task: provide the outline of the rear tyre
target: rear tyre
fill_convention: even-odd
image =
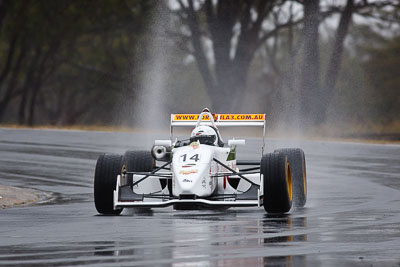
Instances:
[[[288,212],[291,208],[292,204],[292,178],[290,166],[286,156],[283,154],[274,152],[276,153],[267,154],[262,157],[260,166],[261,174],[263,174],[263,183],[264,191],[263,202],[264,208],[267,213],[284,213]]]
[[[102,154],[98,159],[96,165],[94,180],[94,199],[96,210],[100,213],[106,215],[119,215],[123,209],[121,208],[114,210],[113,205],[113,196],[116,185],[117,180],[117,176],[120,174],[122,165],[122,156],[113,154]]]
[[[307,197],[307,189],[306,168],[305,155],[303,150],[299,148],[295,148],[291,149],[280,149],[275,151],[283,154],[287,156],[289,162],[291,167],[293,183],[293,205],[296,207],[304,207],[306,203]]]
[[[133,151],[129,150],[125,152],[125,153],[122,160],[124,168],[129,172],[151,172],[155,166],[155,162],[149,151]],[[127,183],[131,186],[132,186],[133,176],[132,174],[128,174],[127,177]]]

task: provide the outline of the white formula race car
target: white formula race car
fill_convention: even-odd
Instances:
[[[207,108],[200,114],[171,114],[171,140],[156,140],[151,151],[127,151],[124,155],[104,154],[98,158],[95,171],[94,184],[94,200],[97,211],[102,214],[109,215],[119,215],[124,208],[152,208],[172,206],[177,209],[219,208],[263,206],[267,213],[287,213],[293,205],[301,208],[306,204],[307,190],[305,157],[302,149],[282,149],[262,155],[261,160],[247,161],[236,160],[236,147],[245,144],[245,140],[229,140],[224,144],[217,127],[257,126],[263,128],[263,138],[262,153],[264,152],[265,124],[265,114],[211,114]],[[173,128],[178,126],[194,127],[190,139],[173,141]]]

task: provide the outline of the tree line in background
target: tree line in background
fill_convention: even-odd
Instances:
[[[144,55],[143,48],[139,46],[139,42],[145,35],[144,29],[154,2],[150,1],[119,1],[105,0],[101,1],[33,0],[0,0],[0,121],[16,123],[24,125],[49,124],[71,125],[77,123],[90,123],[91,120],[98,122],[100,117],[104,124],[111,123],[110,109],[121,94],[134,95],[134,91],[128,89],[127,85],[136,83],[131,78],[130,72],[135,70],[136,64],[132,64],[131,60],[135,53]]]
[[[70,0],[0,0],[0,123],[68,125],[79,124],[133,124],[127,119],[116,120],[113,110],[132,104],[146,86],[140,83],[147,70],[144,66],[151,53],[152,34],[162,34],[161,38],[172,42],[174,46],[165,46],[165,52],[172,56],[171,69],[165,87],[173,97],[166,102],[185,97],[178,107],[168,106],[171,112],[192,110],[196,101],[189,98],[205,92],[203,98],[217,112],[266,112],[280,120],[295,124],[300,117],[302,127],[310,127],[332,121],[354,120],[363,123],[367,121],[389,123],[397,119],[400,112],[400,72],[400,38],[399,25],[400,5],[398,0],[348,0],[338,1],[316,0],[217,0],[178,0],[174,1],[122,0],[118,1]],[[155,22],[163,24],[163,30],[156,32],[149,30]],[[160,12],[168,14],[168,20],[159,22]]]

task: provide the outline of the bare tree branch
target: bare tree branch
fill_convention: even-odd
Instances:
[[[354,9],[354,0],[347,0],[347,3],[343,13],[342,14],[336,32],[333,44],[332,51],[330,58],[328,68],[325,77],[325,84],[324,89],[326,92],[325,97],[326,101],[325,105],[328,105],[330,100],[332,97],[334,88],[336,84],[340,68],[341,60],[343,52],[344,41],[346,37],[352,20],[352,16]]]
[[[199,28],[199,24],[196,12],[194,11],[193,0],[188,0],[189,5],[188,10],[188,24],[191,31],[191,39],[194,50],[194,54],[197,60],[197,63],[206,86],[209,90],[213,90],[215,86],[215,83],[210,71],[207,59],[204,52],[201,40],[201,34]]]

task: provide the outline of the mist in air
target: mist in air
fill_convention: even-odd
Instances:
[[[137,97],[133,103],[133,113],[135,117],[135,122],[137,126],[146,130],[156,129],[157,130],[166,125],[166,109],[168,105],[168,100],[170,92],[167,82],[169,73],[168,69],[170,62],[170,56],[168,52],[172,46],[171,41],[167,39],[166,32],[169,27],[170,18],[164,8],[159,3],[151,15],[152,18],[148,26],[149,36],[142,45],[146,46],[147,54],[144,63],[144,71],[140,81],[140,90]]]
[[[168,130],[171,113],[198,113],[206,106],[216,113],[267,113],[268,133],[272,136],[310,136],[387,139],[398,140],[400,129],[399,59],[400,39],[398,12],[399,0],[384,1],[378,0],[364,1],[354,0],[332,1],[319,0],[301,1],[150,1],[117,1],[94,5],[81,1],[66,1],[61,4],[53,1],[0,1],[0,123],[13,126],[92,127],[107,129],[111,126],[134,128],[138,131],[154,132]]]
[[[219,113],[267,113],[268,133],[272,136],[295,138],[310,137],[354,137],[372,134],[381,134],[384,129],[379,118],[384,113],[379,109],[385,100],[376,99],[377,91],[369,73],[375,70],[369,66],[369,61],[375,60],[372,49],[380,50],[385,43],[373,46],[366,43],[366,38],[378,38],[374,28],[358,22],[370,22],[354,13],[351,5],[343,3],[343,7],[348,13],[337,14],[326,21],[320,21],[321,9],[329,7],[329,3],[310,1],[310,4],[285,4],[278,6],[263,18],[266,22],[259,30],[259,39],[275,30],[276,25],[272,24],[271,19],[275,12],[281,12],[281,20],[287,22],[289,17],[293,25],[281,30],[258,46],[250,45],[251,39],[246,40],[246,33],[239,16],[231,21],[217,18],[212,22],[198,19],[205,15],[200,2],[192,7],[184,2],[184,8],[178,5],[167,6],[160,2],[153,11],[147,27],[148,36],[143,43],[148,53],[142,59],[144,71],[141,77],[137,95],[132,104],[131,114],[135,127],[148,131],[168,131],[171,113],[198,113],[205,107],[210,107],[212,111]],[[229,35],[223,26],[229,23],[233,26]],[[394,119],[385,121],[386,125],[397,124]],[[304,23],[296,22],[304,19]],[[217,12],[215,6],[213,12]]]

